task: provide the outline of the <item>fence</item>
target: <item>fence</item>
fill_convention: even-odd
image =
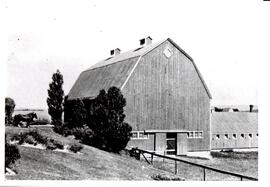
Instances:
[[[202,176],[201,180],[218,180],[217,178],[213,178],[213,176],[217,176],[217,174],[226,175],[230,177],[237,178],[241,180],[241,181],[245,180],[249,180],[256,181],[259,179],[252,177],[243,175],[218,169],[203,165],[176,158],[164,155],[157,154],[153,152],[148,151],[136,148],[132,148],[129,152],[130,152],[130,156],[132,156],[139,160],[141,156],[143,157],[148,164],[152,164],[153,165],[159,163],[164,163],[166,159],[168,161],[170,162],[166,162],[167,170],[171,171],[172,167],[175,174],[183,174],[190,179],[196,179],[200,178],[200,174],[202,171]],[[156,161],[158,162],[153,161],[155,156],[158,161],[157,157],[158,158],[164,161],[161,162]],[[200,173],[195,174],[195,173],[196,168],[199,172]],[[183,164],[189,165],[187,166],[189,167],[184,167]],[[145,156],[148,154],[150,157]],[[182,168],[182,170],[179,170],[179,168]],[[215,174],[212,173],[215,172]],[[189,170],[191,171],[186,171]],[[211,178],[209,177],[212,176]],[[182,163],[182,167],[181,166]]]

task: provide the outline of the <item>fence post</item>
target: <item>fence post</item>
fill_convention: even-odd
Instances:
[[[205,182],[206,180],[206,170],[207,169],[203,168],[203,178]]]
[[[175,159],[175,174],[177,174],[178,173],[177,162]]]
[[[163,158],[163,164],[164,162],[164,157]],[[164,156],[165,156],[165,150],[164,152]]]

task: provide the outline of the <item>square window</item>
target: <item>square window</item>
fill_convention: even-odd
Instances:
[[[228,139],[229,138],[228,134],[225,134],[225,139]]]
[[[243,134],[241,134],[241,137],[244,138],[246,136]]]
[[[194,132],[188,132],[188,134],[189,138],[193,138],[194,136]]]
[[[236,137],[236,134],[233,134],[233,138],[236,139],[237,135]]]
[[[201,131],[199,132],[198,133],[198,137],[202,138],[203,136],[203,132]]]
[[[216,139],[219,139],[220,137],[220,135],[218,133],[216,136]]]
[[[138,139],[138,132],[132,132],[131,140],[132,139]]]
[[[172,49],[171,49],[167,46],[164,51],[165,52],[163,52],[166,57],[169,58],[170,58],[172,54],[173,54]]]
[[[249,138],[252,138],[252,134],[249,134]]]
[[[195,132],[195,138],[198,138],[199,136],[199,132]]]
[[[143,132],[139,132],[139,139],[148,139],[148,134],[147,134]]]

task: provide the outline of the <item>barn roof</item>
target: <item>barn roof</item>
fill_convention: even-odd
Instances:
[[[240,112],[215,112],[217,113],[212,113],[211,126],[212,135],[213,134],[236,133],[258,133],[258,113]]]
[[[77,80],[71,89],[68,95],[69,100],[80,98],[92,98],[98,96],[99,90],[103,89],[107,90],[109,87],[114,86],[122,88],[129,78],[133,71],[133,69],[140,60],[140,58],[148,53],[166,41],[169,41],[189,59],[190,59],[194,66],[205,88],[209,98],[212,98],[211,94],[204,81],[199,71],[192,58],[174,42],[169,38],[168,39],[162,40],[158,42],[154,43],[132,50],[122,53],[112,57],[107,58],[95,64],[88,69],[82,72]]]

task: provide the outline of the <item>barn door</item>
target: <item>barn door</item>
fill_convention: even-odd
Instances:
[[[176,155],[177,149],[176,144],[177,146],[177,133],[167,133],[166,138],[167,145],[166,150],[166,154],[171,155]]]
[[[187,133],[177,133],[177,155],[186,155],[188,148],[187,150],[188,145],[187,138]]]

